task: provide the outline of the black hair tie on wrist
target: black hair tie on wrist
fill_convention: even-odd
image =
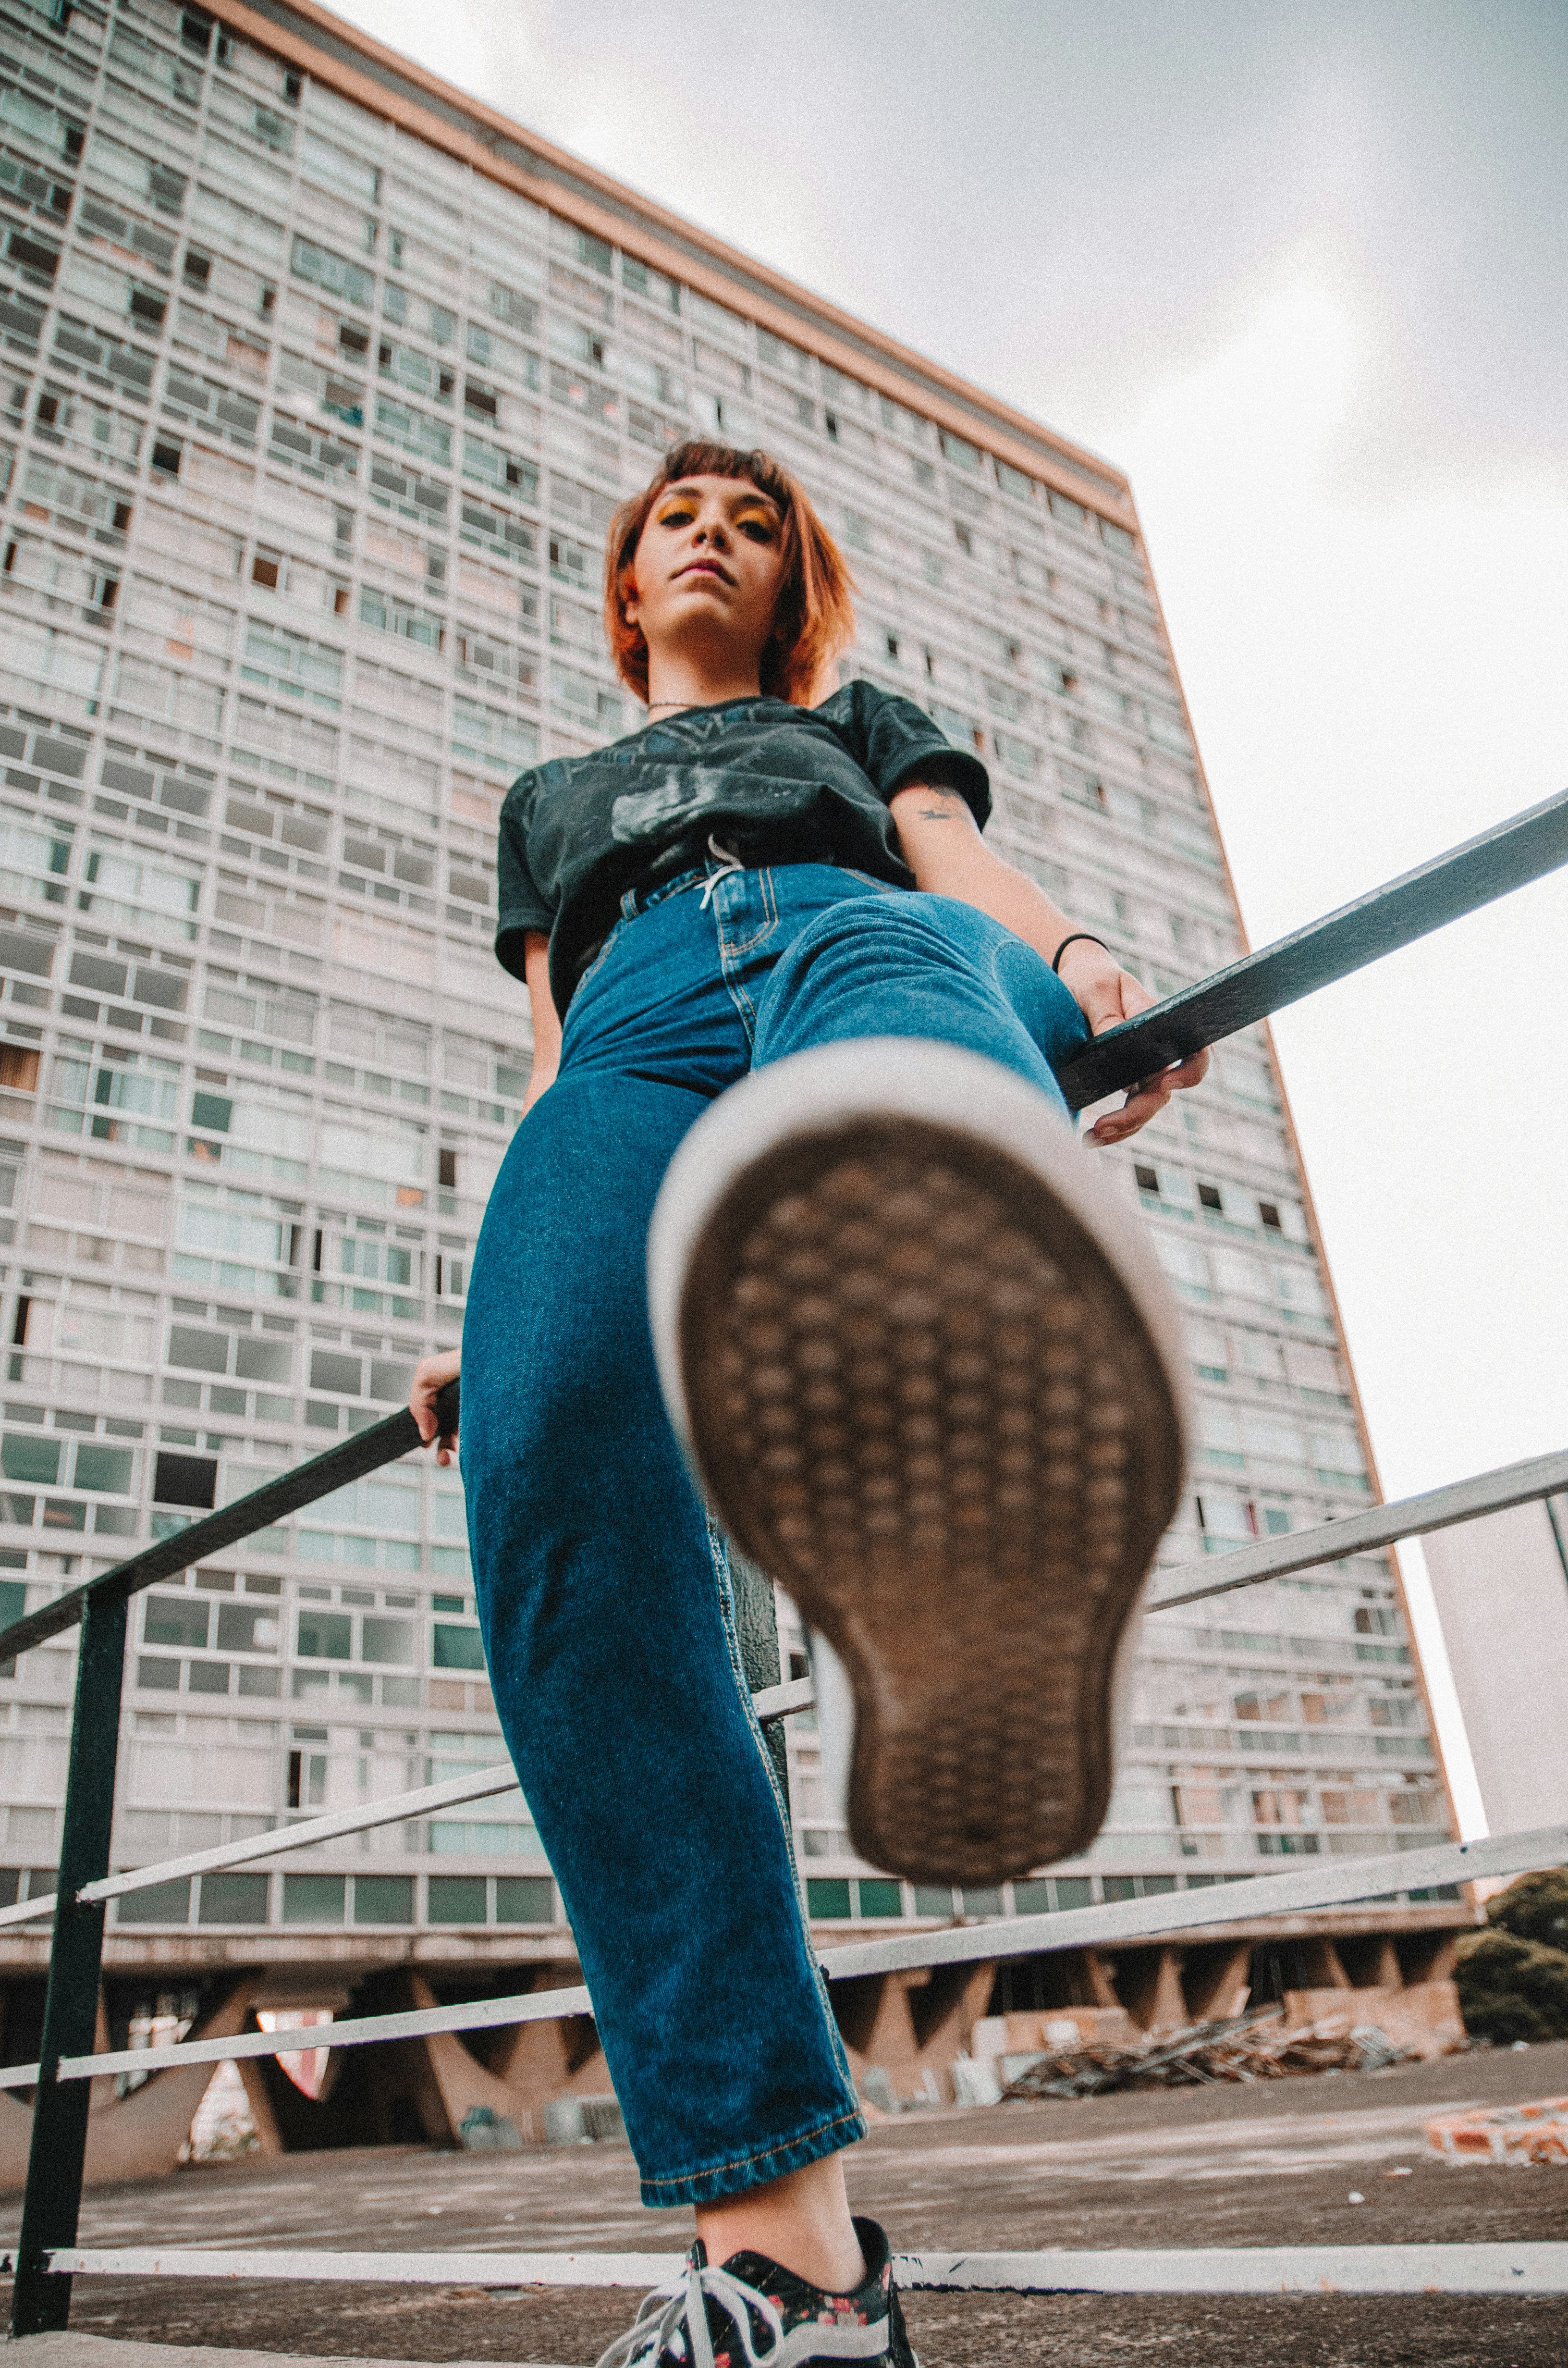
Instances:
[[[1083,941],[1094,943],[1108,954],[1111,951],[1103,940],[1087,932],[1075,932],[1064,939],[1059,946],[1051,963],[1052,971],[1059,975],[1062,957],[1070,946],[1076,942]]]

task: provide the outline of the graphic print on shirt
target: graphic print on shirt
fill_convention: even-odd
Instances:
[[[676,830],[723,805],[734,806],[737,800],[737,767],[671,766],[653,787],[616,797],[611,811],[611,834],[617,844],[636,844],[655,837],[666,839]],[[744,801],[750,815],[792,813],[799,804],[799,788],[791,782],[772,783],[746,775]]]

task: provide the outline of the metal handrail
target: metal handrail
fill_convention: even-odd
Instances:
[[[949,1964],[1000,1961],[1039,1952],[1163,1939],[1172,1935],[1528,1872],[1568,1860],[1568,1825],[1558,1825],[1467,1842],[1441,1841],[1369,1858],[1315,1861],[1286,1873],[1224,1879],[1201,1891],[1174,1892],[991,1921],[950,1925],[820,1950],[818,1964],[829,1982]],[[400,2010],[335,2021],[320,2044],[336,2048],[592,2014],[587,1987],[576,1986],[440,2007]],[[149,2073],[191,2064],[289,2053],[300,2047],[299,2032],[291,2029],[167,2043],[164,2045],[107,2052],[91,2049],[58,2059],[57,2080],[81,2084],[122,2072]],[[0,2089],[35,2086],[40,2067],[36,2064],[0,2070]]]
[[[71,2260],[79,2220],[91,2080],[108,2063],[94,2055],[129,1607],[131,1596],[408,1452],[421,1440],[406,1408],[0,1630],[1,1663],[79,1623],[82,1629],[40,2057],[36,2080],[29,2161],[10,2328],[18,2336],[63,2328],[69,2322]],[[1062,1074],[1068,1105],[1079,1110],[1568,860],[1568,791],[1535,806],[1096,1039]],[[1232,1921],[1248,1891],[1305,1907],[1452,1878],[1417,1868],[1464,1864],[1479,1873],[1484,1846],[1449,1845],[1381,1861],[1346,1861],[1180,1899],[1187,1924]],[[1169,1916],[1169,1902],[1135,1901],[986,1930],[986,1953],[1017,1954],[1038,1944],[1062,1945],[1088,1914],[1108,1937],[1159,1930],[1136,1911]],[[973,1945],[964,1933],[929,1933],[830,1952],[835,1975],[961,1960]],[[1551,1830],[1491,1845],[1504,1860],[1528,1843],[1532,1865],[1563,1850],[1565,1834]],[[454,1380],[436,1402],[441,1431],[457,1428],[460,1392]],[[563,2010],[562,1994],[550,1993],[523,2017]],[[171,2051],[142,2050],[131,2069],[150,2070]],[[1355,1520],[1337,1526],[1337,1553],[1350,1551]],[[219,2044],[226,2054],[243,2053],[243,2035]],[[1249,1583],[1238,1569],[1227,1583]]]
[[[269,1526],[326,1495],[406,1455],[424,1443],[411,1411],[405,1407],[137,1554],[0,1630],[0,1662],[6,1661],[79,1623],[89,1603],[119,1602]],[[457,1429],[460,1407],[460,1383],[454,1378],[437,1394],[436,1407],[440,1437]]]
[[[1187,1564],[1165,1575],[1178,1581],[1184,1571],[1209,1570],[1202,1585],[1153,1597],[1144,1609],[1150,1613],[1186,1606],[1568,1490],[1568,1451],[1556,1451],[1410,1497],[1227,1552],[1214,1563]],[[80,1902],[104,1901],[195,1874],[223,1870],[517,1789],[516,1773],[508,1762],[273,1831],[120,1872],[83,1886],[76,1895]],[[764,1724],[814,1706],[814,1691],[809,1678],[758,1691],[752,1699],[756,1716]],[[50,1894],[0,1910],[0,1928],[40,1920],[54,1911],[57,1895]]]
[[[1138,1017],[1096,1037],[1060,1074],[1069,1108],[1076,1111],[1260,1020],[1473,910],[1568,863],[1568,791],[1506,819],[1457,847],[1154,1005]]]
[[[1568,2294],[1568,2242],[1513,2242],[1063,2248],[1038,2251],[927,2251],[892,2256],[892,2278],[901,2290],[994,2294],[1483,2294],[1516,2297]],[[61,2248],[51,2256],[51,2267],[65,2274],[439,2285],[506,2291],[544,2287],[647,2289],[683,2270],[684,2255],[420,2250],[374,2253],[302,2252],[293,2244],[247,2249],[203,2247]],[[13,2265],[13,2257],[0,2250],[0,2275]]]

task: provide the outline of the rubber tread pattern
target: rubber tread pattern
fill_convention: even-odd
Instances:
[[[1110,1696],[1116,1649],[1182,1485],[1181,1426],[1160,1358],[1108,1257],[1040,1178],[1009,1154],[945,1124],[880,1115],[789,1138],[744,1170],[719,1199],[695,1245],[680,1310],[681,1359],[696,1460],[721,1516],[746,1553],[784,1587],[844,1661],[856,1699],[857,1732],[847,1814],[854,1850],[872,1864],[921,1881],[989,1884],[1082,1851],[1104,1821],[1111,1779]]]

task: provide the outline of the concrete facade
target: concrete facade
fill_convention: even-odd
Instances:
[[[1518,1832],[1568,1817],[1568,1498],[1557,1497],[1468,1522],[1424,1540],[1423,1548],[1491,1833]]]
[[[764,442],[804,479],[857,572],[860,636],[843,668],[910,695],[992,769],[994,843],[1163,993],[1236,954],[1241,927],[1129,484],[1115,468],[424,74],[315,7],[93,0],[51,13],[0,0],[0,1187],[6,1391],[0,1433],[0,1617],[10,1617],[390,1409],[418,1355],[458,1338],[472,1236],[518,1108],[530,1050],[525,996],[492,962],[496,814],[518,768],[631,730],[640,713],[609,672],[597,611],[605,522],[679,435]],[[501,1749],[475,1626],[459,1477],[410,1464],[366,1482],[139,1600],[127,1686],[116,1862],[140,1864],[494,1762]],[[1416,1847],[1453,1829],[1392,1557],[1374,1554],[1150,1623],[1131,1745],[1105,1830],[1085,1861],[990,1893],[911,1887],[856,1863],[829,1808],[809,1719],[791,1723],[791,1795],[811,1917],[821,1936],[1206,1886],[1283,1859]],[[1193,1482],[1162,1554],[1166,1567],[1365,1505],[1376,1487],[1327,1270],[1267,1030],[1222,1046],[1206,1084],[1108,1164],[1144,1217],[1185,1307],[1201,1420]],[[332,1998],[369,1982],[565,1979],[573,1945],[527,1809],[514,1798],[119,1902],[109,1923],[108,2028],[209,2012],[258,1967]],[[60,1643],[0,1673],[0,1896],[51,1884],[74,1664]],[[41,1941],[0,1935],[1,2048],[24,2061]],[[1454,1898],[1370,1910],[1391,1931],[1466,1920]]]

